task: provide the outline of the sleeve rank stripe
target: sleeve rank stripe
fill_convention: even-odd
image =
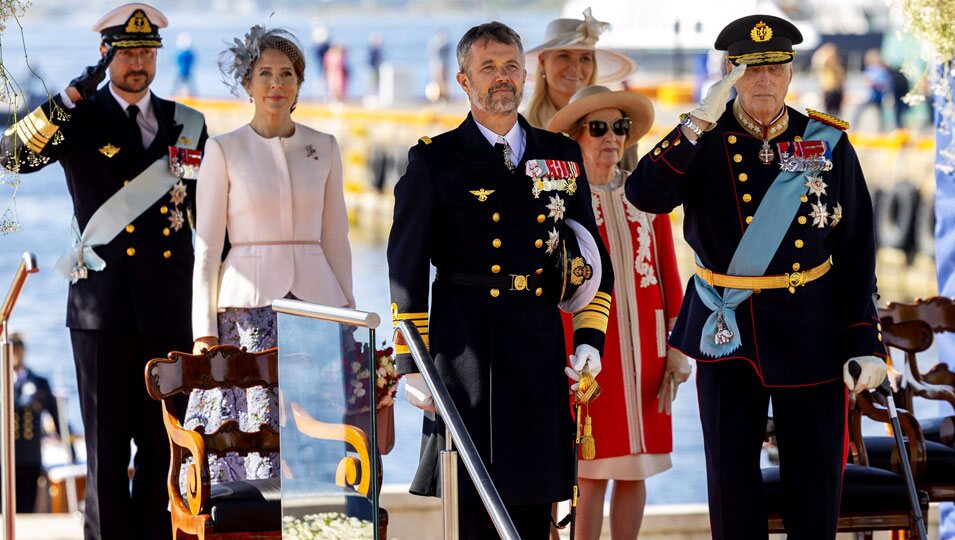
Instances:
[[[609,317],[610,311],[611,310],[607,307],[596,305],[592,303],[575,313],[591,312],[602,314]]]
[[[39,153],[46,145],[59,129],[58,125],[52,123],[47,117],[41,106],[32,111],[31,113],[15,124],[16,130],[19,139],[34,152]]]
[[[607,327],[610,319],[605,315],[591,312],[586,310],[574,314],[573,323],[574,330],[576,330],[588,328],[597,330],[606,333]]]

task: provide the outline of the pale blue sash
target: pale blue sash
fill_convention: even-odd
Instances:
[[[86,278],[87,270],[100,271],[106,267],[106,262],[94,251],[94,247],[109,243],[128,225],[159,200],[180,180],[169,169],[168,154],[161,157],[108,199],[91,217],[81,234],[74,216],[72,227],[74,240],[74,248],[61,256],[54,265],[54,270],[73,283]],[[175,123],[183,125],[179,146],[194,150],[199,141],[204,123],[202,114],[176,102],[174,117]]]
[[[800,196],[808,191],[804,179],[811,171],[795,172],[781,171],[768,190],[751,223],[743,235],[730,263],[726,273],[735,276],[763,276],[787,232],[801,204]],[[713,313],[707,318],[701,334],[700,351],[705,355],[716,358],[728,355],[741,346],[740,334],[734,310],[752,294],[752,290],[725,288],[721,296],[713,286],[698,276],[694,276],[695,290],[702,301]],[[834,149],[842,133],[837,129],[817,121],[810,119],[802,140],[822,140],[828,142],[830,148]],[[697,263],[703,266],[697,254]]]

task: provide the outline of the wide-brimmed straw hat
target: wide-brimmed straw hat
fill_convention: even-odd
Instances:
[[[603,109],[614,109],[621,110],[631,121],[630,131],[625,141],[625,147],[631,146],[650,130],[654,119],[654,111],[651,101],[645,96],[627,91],[612,91],[606,87],[598,85],[593,85],[581,89],[572,96],[568,105],[557,112],[547,126],[548,130],[556,132],[568,132],[586,116],[592,112]]]
[[[538,67],[538,55],[543,52],[557,49],[580,50],[594,50],[597,69],[596,84],[611,84],[625,80],[636,70],[636,64],[629,58],[619,53],[595,47],[600,35],[610,28],[610,23],[598,21],[591,15],[591,9],[587,8],[583,13],[584,20],[563,18],[551,21],[546,28],[544,43],[525,52],[525,64],[528,68],[528,76],[531,81]]]

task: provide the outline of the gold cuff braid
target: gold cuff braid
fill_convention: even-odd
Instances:
[[[606,333],[607,328],[609,321],[611,298],[610,294],[603,292],[597,292],[594,299],[585,307],[573,314],[573,328],[575,331],[579,329],[588,328],[594,329]]]
[[[59,129],[59,126],[51,122],[43,109],[43,105],[37,108],[6,131],[5,136],[15,131],[21,142],[34,152],[40,153],[50,141]]]

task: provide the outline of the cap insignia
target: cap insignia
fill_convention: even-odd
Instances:
[[[761,21],[753,27],[750,33],[751,40],[758,43],[766,42],[772,39],[773,35],[773,30],[765,22]]]
[[[150,22],[144,11],[140,9],[135,11],[128,21],[125,28],[125,33],[142,33],[149,34],[153,32]]]

